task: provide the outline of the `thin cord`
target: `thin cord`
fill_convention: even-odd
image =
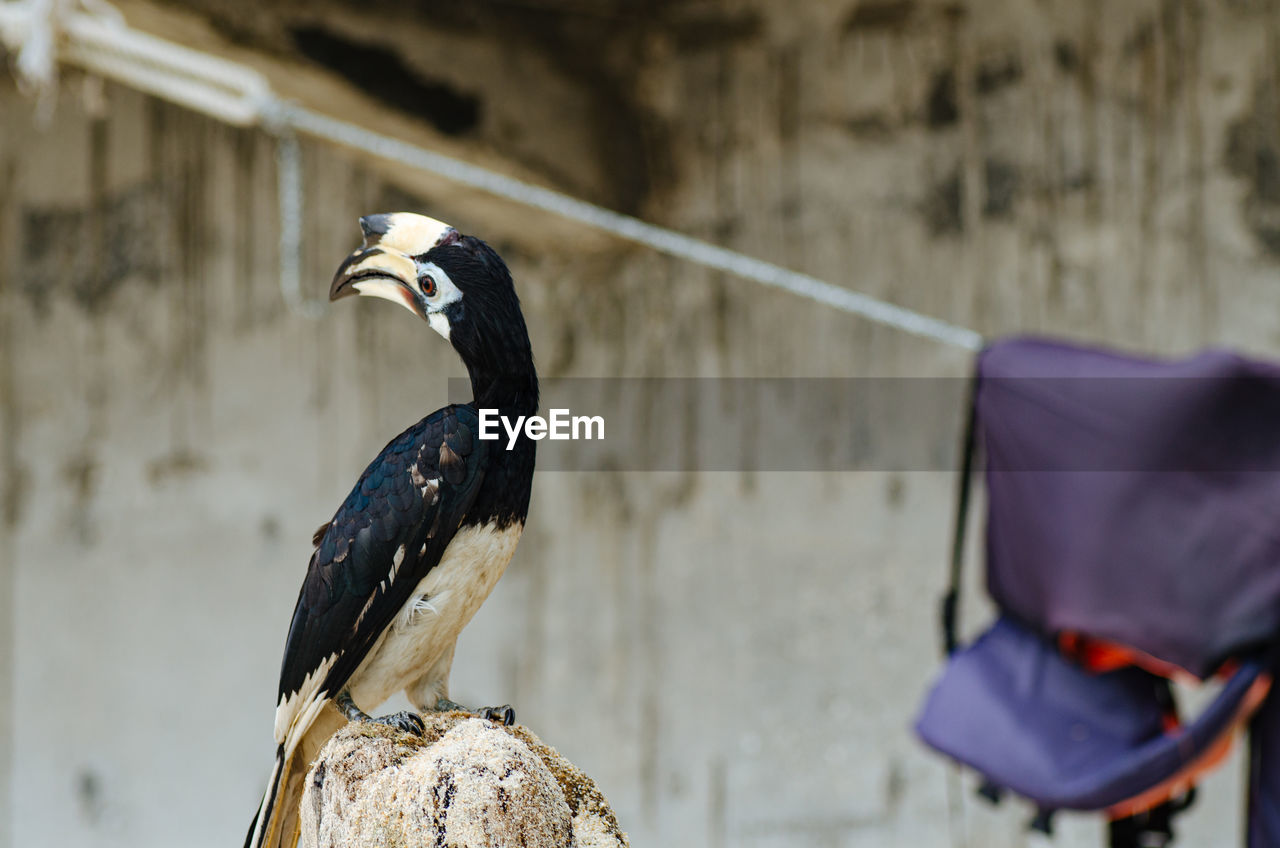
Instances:
[[[796,272],[572,197],[473,165],[304,108],[284,107],[282,120],[301,132],[440,176],[537,209],[543,210],[691,262],[783,290],[902,331],[970,350],[977,350],[983,345],[980,333],[830,283],[806,274]]]
[[[306,318],[318,318],[325,313],[325,301],[307,298],[303,293],[301,283],[302,225],[305,196],[300,145],[292,132],[284,130],[276,137],[277,191],[279,210],[279,282],[282,297],[290,310]]]

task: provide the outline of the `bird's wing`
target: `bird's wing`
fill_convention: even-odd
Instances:
[[[426,573],[436,565],[473,502],[482,482],[487,443],[479,440],[476,413],[470,406],[449,406],[429,416],[394,439],[369,466],[327,527],[317,533],[317,544],[295,608],[282,663],[275,730],[276,742],[288,746],[289,739],[306,728],[327,699],[337,695]]]

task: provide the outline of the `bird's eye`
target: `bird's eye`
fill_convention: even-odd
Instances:
[[[435,295],[437,290],[437,284],[433,277],[429,276],[423,277],[422,285],[422,289],[426,297],[431,297]]]

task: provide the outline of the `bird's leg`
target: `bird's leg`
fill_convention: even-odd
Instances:
[[[450,712],[457,711],[485,719],[497,721],[508,726],[514,724],[515,718],[514,710],[508,705],[483,708],[478,710],[469,708],[450,699],[448,693],[448,679],[454,653],[454,645],[451,646],[415,681],[405,690],[410,702],[420,711]]]
[[[485,719],[496,721],[506,726],[512,726],[515,721],[515,714],[513,708],[509,705],[504,705],[497,707],[486,707],[478,709],[472,709],[459,704],[445,697],[440,697],[436,703],[434,709],[439,712],[460,711]]]
[[[420,716],[410,711],[404,711],[376,718],[372,717],[359,708],[354,702],[348,690],[343,689],[335,699],[335,704],[348,720],[354,722],[366,722],[379,724],[387,726],[416,735],[421,736],[425,733],[425,724]]]

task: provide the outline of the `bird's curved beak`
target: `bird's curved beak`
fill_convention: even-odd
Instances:
[[[412,257],[396,249],[375,246],[361,248],[350,255],[338,269],[332,282],[329,295],[331,301],[357,294],[384,298],[401,305],[425,320],[426,314],[418,286],[416,264]]]
[[[427,320],[426,299],[420,287],[417,266],[414,256],[424,254],[435,247],[457,237],[456,231],[448,225],[429,217],[411,213],[391,213],[361,217],[360,224],[364,237],[364,245],[350,255],[339,267],[332,281],[329,296],[330,301],[357,294],[380,297],[402,305],[420,318]]]

